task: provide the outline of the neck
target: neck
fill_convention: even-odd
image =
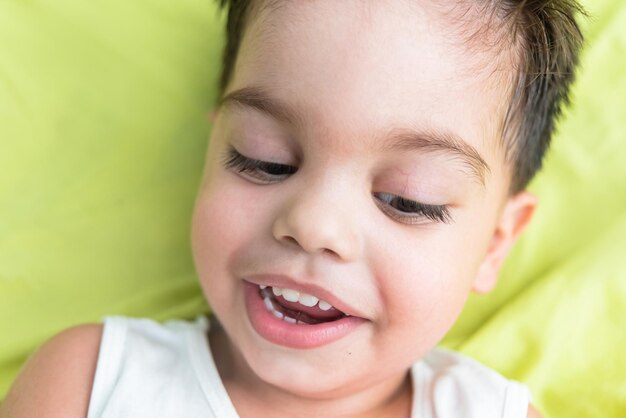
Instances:
[[[241,418],[270,416],[275,418],[299,416],[303,418],[325,416],[348,418],[385,417],[409,417],[412,399],[412,391],[410,375],[408,372],[368,388],[321,399],[305,397],[283,390],[260,379],[250,368],[241,354],[231,343],[228,337],[218,323],[211,325],[210,340],[211,348],[220,377]]]

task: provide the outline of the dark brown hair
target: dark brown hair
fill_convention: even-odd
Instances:
[[[506,150],[506,158],[512,168],[512,175],[510,192],[514,194],[524,189],[542,165],[542,161],[563,106],[569,104],[569,91],[578,61],[579,52],[583,43],[583,38],[576,20],[577,15],[585,15],[584,11],[576,0],[475,0],[485,11],[489,9],[499,22],[509,38],[503,45],[514,45],[518,50],[519,62],[515,63],[517,73],[511,89],[513,93],[503,123],[502,139]],[[222,9],[228,9],[226,32],[227,36],[219,89],[222,96],[232,76],[238,52],[252,5],[253,0],[218,0]]]

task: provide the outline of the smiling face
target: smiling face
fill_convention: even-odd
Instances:
[[[432,348],[453,324],[471,290],[488,291],[507,250],[528,219],[534,204],[528,194],[508,198],[509,172],[497,143],[508,95],[496,68],[497,56],[466,47],[456,28],[447,27],[442,13],[414,2],[318,1],[288,2],[256,14],[247,28],[231,83],[216,117],[206,161],[205,176],[197,199],[192,228],[193,255],[205,295],[228,335],[233,349],[260,381],[302,397],[328,398],[398,381],[412,364]],[[290,324],[267,314],[259,285],[287,288],[322,299],[350,316],[331,309],[333,321],[316,325]],[[288,303],[281,297],[268,296],[284,313]],[[304,309],[315,317],[318,312]]]

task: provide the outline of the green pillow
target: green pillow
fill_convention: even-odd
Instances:
[[[79,0],[0,0],[0,283],[0,400],[29,352],[63,328],[114,313],[158,318],[189,317],[207,310],[196,279],[190,251],[189,228],[192,207],[199,182],[209,128],[207,114],[215,99],[223,26],[214,0],[111,0],[96,3]]]

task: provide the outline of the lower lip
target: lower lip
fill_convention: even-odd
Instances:
[[[271,342],[282,346],[299,349],[307,349],[314,348],[329,344],[342,338],[355,330],[367,320],[362,318],[350,316],[334,321],[314,325],[300,324],[292,324],[278,318],[268,311],[260,294],[259,286],[245,282],[245,301],[249,318],[254,329],[263,338]]]

